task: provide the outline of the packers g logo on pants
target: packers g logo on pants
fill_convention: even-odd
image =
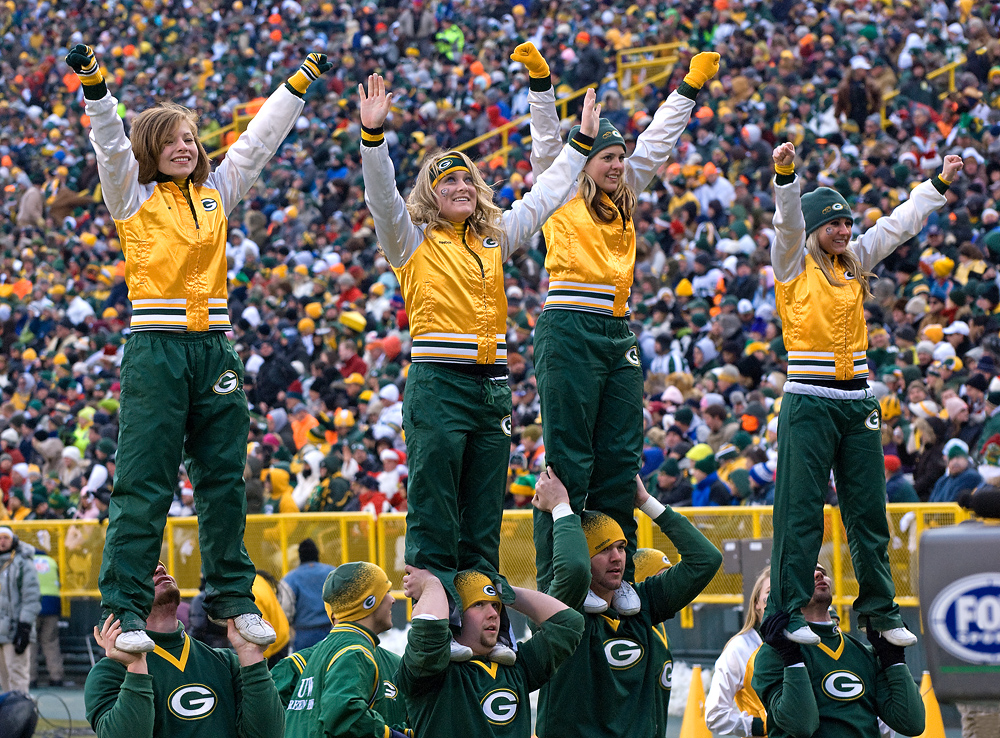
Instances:
[[[640,362],[637,349],[634,345],[633,347],[629,348],[625,355],[626,360],[631,364],[636,367],[640,367]]]
[[[874,409],[868,416],[865,421],[865,426],[869,429],[879,431],[880,427],[879,409]]]
[[[518,706],[518,699],[515,693],[507,689],[498,689],[487,694],[481,702],[483,712],[491,723],[502,725],[509,723],[516,717]]]
[[[168,697],[168,708],[173,715],[182,720],[196,720],[204,718],[211,714],[217,702],[217,698],[214,692],[206,685],[198,684],[190,684],[178,688]]]
[[[239,388],[239,378],[235,371],[231,370],[227,370],[221,374],[212,388],[215,393],[222,395],[228,394]]]
[[[630,668],[643,658],[643,647],[638,643],[629,639],[622,638],[609,640],[604,643],[604,649],[607,660],[612,669],[619,670]]]

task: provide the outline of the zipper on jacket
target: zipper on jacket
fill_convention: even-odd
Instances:
[[[471,248],[467,243],[465,234],[462,235],[462,242],[464,247],[476,261],[480,269],[484,287],[484,294],[486,287],[486,280],[484,267],[481,259]]]
[[[185,188],[181,193],[189,206],[193,218],[196,226],[196,230],[200,230],[200,226],[195,209],[193,204],[193,200],[190,196],[189,190]],[[186,183],[185,187],[187,188],[190,186]]]

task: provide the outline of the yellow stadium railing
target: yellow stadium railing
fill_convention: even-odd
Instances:
[[[235,105],[232,112],[233,121],[227,125],[203,134],[200,137],[202,144],[207,150],[211,148],[208,143],[212,141],[217,141],[213,149],[208,151],[208,159],[213,159],[226,153],[232,143],[245,130],[262,104],[262,98],[248,102]]]
[[[948,75],[948,87],[946,91],[940,93],[939,98],[944,99],[951,93],[956,91],[956,70],[967,62],[965,55],[930,72],[925,75],[925,79],[929,81],[946,74]],[[902,90],[896,89],[885,93],[882,97],[881,107],[880,111],[883,128],[888,124],[888,118],[886,114],[886,109],[888,101],[900,95]]]
[[[404,564],[405,514],[397,513],[384,514],[377,519],[370,513],[302,513],[248,516],[244,542],[256,567],[280,578],[297,565],[297,546],[304,538],[312,538],[319,548],[321,561],[335,565],[358,560],[377,562],[388,574],[395,595],[401,595]],[[106,525],[91,521],[60,520],[8,522],[21,540],[52,554],[59,566],[64,615],[68,615],[70,598],[100,597],[97,585]],[[888,505],[891,540],[889,555],[899,606],[918,606],[918,545],[921,533],[928,528],[950,526],[969,518],[971,514],[954,504]],[[770,507],[716,507],[712,508],[677,508],[721,551],[725,540],[772,537],[772,511]],[[168,518],[160,558],[177,581],[185,598],[198,592],[201,566],[197,518]],[[535,574],[531,511],[509,509],[501,522],[500,569],[512,585],[533,589]],[[819,559],[830,570],[834,583],[834,604],[840,610],[845,628],[850,628],[845,612],[859,592],[839,508],[824,508],[824,540]],[[727,574],[720,570],[694,603],[738,606],[743,602],[741,574]],[[639,515],[638,546],[662,549],[673,563],[679,559],[675,548],[647,517]],[[690,627],[693,617],[690,609],[681,615],[681,624]]]

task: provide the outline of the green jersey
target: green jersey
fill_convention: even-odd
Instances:
[[[465,738],[469,737],[528,738],[531,734],[531,711],[529,695],[548,681],[579,645],[583,623],[583,616],[573,609],[561,610],[538,626],[533,636],[519,645],[516,663],[510,667],[483,659],[454,663],[450,662],[451,631],[447,620],[414,619],[398,675],[398,686],[405,698],[409,719],[416,736],[428,738]],[[573,588],[586,585],[591,577],[586,542],[578,516],[571,514],[553,521],[553,587]]]
[[[515,665],[507,666],[483,659],[457,663],[450,662],[451,631],[447,620],[414,619],[399,673],[399,687],[405,697],[415,735],[439,738],[464,738],[468,736],[494,736],[498,738],[528,738],[531,734],[531,711],[529,695],[549,680],[559,665],[570,656],[579,643],[583,617],[575,611],[567,609],[557,613],[543,623],[531,638],[520,644]]]
[[[291,679],[286,675],[280,676],[280,689],[287,699],[285,737],[290,738],[321,738],[336,736],[356,738],[388,738],[389,729],[384,718],[373,708],[384,693],[382,676],[376,656],[378,638],[356,623],[343,623],[335,626],[324,640],[305,652],[297,653],[279,663],[289,662],[292,670],[302,667],[297,679]]]
[[[810,623],[810,628],[820,636],[821,644],[801,647],[804,665],[784,666],[778,653],[765,643],[757,653],[752,683],[767,712],[768,738],[787,738],[791,736],[810,736],[814,738],[879,738],[878,717],[901,735],[920,735],[924,729],[924,710],[920,694],[906,665],[898,664],[882,670],[870,645],[844,633],[833,623]]]
[[[657,706],[657,696],[668,682],[672,664],[653,648],[659,638],[652,627],[667,620],[693,600],[715,575],[721,563],[721,553],[685,518],[667,507],[654,521],[674,544],[681,558],[680,563],[634,586],[641,602],[640,613],[620,618],[612,608],[601,614],[586,614],[583,641],[564,666],[540,692],[536,730],[539,738],[626,736],[630,738],[652,738],[663,734],[666,723],[660,724],[659,709],[636,709],[636,705]],[[554,582],[549,592],[571,607],[582,608],[589,586],[589,581],[580,588],[562,588]],[[585,547],[577,553],[586,560],[588,551]]]
[[[87,718],[99,738],[183,738],[187,736],[209,736],[249,738],[272,738],[283,735],[284,713],[265,661],[241,668],[235,653],[227,649],[213,649],[189,637],[180,624],[173,633],[147,632],[155,644],[155,650],[146,656],[148,675],[128,673],[125,666],[108,658],[101,659],[88,674],[84,693]]]
[[[396,675],[400,662],[400,657],[378,645],[375,652],[375,658],[383,684],[383,694],[376,701],[373,707],[382,717],[387,725],[396,730],[406,732],[408,728],[405,703],[396,686]],[[298,685],[301,677],[314,651],[323,644],[319,643],[297,652],[279,661],[271,671],[282,705],[287,708]]]
[[[654,734],[657,738],[665,738],[668,712],[672,683],[672,659],[664,623],[652,626],[653,637],[651,641],[651,657],[654,664],[661,664],[659,671],[658,685],[655,691]]]

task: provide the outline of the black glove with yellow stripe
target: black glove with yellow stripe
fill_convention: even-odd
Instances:
[[[92,48],[83,44],[76,44],[66,57],[66,62],[80,78],[86,98],[92,100],[102,99],[107,93],[107,86]]]
[[[332,68],[333,64],[327,61],[327,55],[315,52],[307,55],[305,60],[298,70],[285,83],[287,88],[298,97],[303,97],[308,89],[309,85],[321,75]]]

